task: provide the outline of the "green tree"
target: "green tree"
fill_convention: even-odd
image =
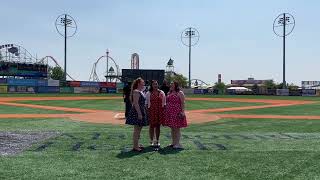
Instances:
[[[62,68],[58,66],[54,67],[49,67],[49,74],[50,78],[54,79],[55,80],[64,80],[64,72]]]
[[[214,86],[214,88],[218,90],[219,92],[219,94],[224,94],[225,92],[226,87],[225,83],[221,82],[222,83],[216,82]]]
[[[188,83],[188,79],[181,74],[175,73],[168,73],[165,75],[165,79],[168,83],[175,82],[175,81],[179,83],[181,87],[185,88],[186,86],[187,88]]]
[[[286,87],[290,90],[298,90],[299,88],[300,87],[292,83],[290,84]]]
[[[277,89],[277,86],[273,80],[269,80],[265,82],[264,85],[265,85],[267,89]]]
[[[279,83],[276,87],[278,89],[283,89],[283,83]],[[287,82],[286,86],[287,90],[289,88],[289,84]]]

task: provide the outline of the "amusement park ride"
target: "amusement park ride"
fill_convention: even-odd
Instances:
[[[118,65],[114,59],[108,54],[110,54],[109,50],[107,50],[106,55],[103,55],[99,57],[93,65],[89,79],[89,81],[94,81],[99,82],[101,81],[99,77],[98,66],[100,61],[106,61],[107,66],[106,67],[106,71],[104,75],[106,79],[107,82],[117,82],[121,80],[120,70]],[[114,66],[110,66],[110,69],[109,66],[110,64]]]
[[[0,76],[11,76],[37,78],[48,78],[48,68],[51,66],[55,66],[62,67],[54,57],[50,56],[46,56],[39,59],[31,55],[31,53],[21,46],[14,44],[7,44],[3,45],[0,45]],[[112,82],[119,82],[124,80],[119,66],[113,57],[110,56],[109,50],[107,50],[105,55],[100,56],[93,64],[90,76],[88,81],[103,82],[101,81]],[[141,75],[148,77],[153,77],[157,70],[145,70],[139,69],[139,55],[135,52],[131,57],[131,69],[125,69],[127,75],[132,71],[142,73]],[[192,87],[208,87],[209,85],[203,81],[199,79],[192,79],[191,81]],[[170,58],[167,64],[166,69],[166,74],[170,73],[171,75],[175,75],[175,72],[173,63],[174,61]],[[71,75],[66,73],[70,80],[76,81]],[[17,72],[22,72],[22,74],[18,74],[17,76]],[[106,67],[102,64],[106,62]],[[148,73],[145,76],[144,73]],[[162,74],[160,71],[158,73]]]
[[[46,56],[40,59],[39,59],[35,57],[28,51],[23,47],[19,45],[13,44],[5,44],[0,46],[0,61],[2,66],[0,67],[4,67],[8,66],[7,70],[2,68],[0,71],[0,76],[11,76],[11,74],[16,74],[13,76],[19,76],[19,72],[24,73],[20,76],[22,77],[37,77],[41,78],[48,77],[48,66],[49,62],[54,64],[52,65],[55,66],[61,67],[55,58],[51,56]],[[45,73],[45,75],[34,74],[37,70],[38,71],[42,73]],[[67,75],[71,80],[75,80],[68,74]],[[11,72],[11,70],[13,71],[15,72]]]
[[[36,60],[36,58],[31,55],[26,49],[18,45],[12,44],[6,44],[4,45],[0,45],[0,61],[9,62],[13,62],[30,63],[34,63]]]

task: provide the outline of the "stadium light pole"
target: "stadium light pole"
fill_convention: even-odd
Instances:
[[[76,22],[70,15],[66,14],[59,15],[55,22],[55,26],[57,31],[60,35],[64,37],[64,82],[66,82],[67,78],[67,39],[68,37],[72,37],[76,34],[77,30],[77,26]],[[68,27],[72,29],[72,31],[68,31]]]
[[[106,52],[106,57],[107,61],[106,64],[107,62],[106,74],[108,77],[109,73],[109,49],[107,49]],[[108,81],[107,78],[106,81]],[[111,82],[111,77],[110,80]]]
[[[283,38],[283,83],[283,89],[286,89],[286,50],[286,36],[290,35],[293,31],[295,27],[295,20],[293,16],[291,14],[287,13],[283,13],[279,15],[278,16],[274,21],[273,26],[273,30],[276,35]]]
[[[188,87],[191,88],[191,47],[196,45],[198,43],[200,36],[198,30],[194,28],[190,27],[188,28],[186,28],[181,34],[181,40],[182,44],[183,44],[188,47],[189,51],[189,78]]]

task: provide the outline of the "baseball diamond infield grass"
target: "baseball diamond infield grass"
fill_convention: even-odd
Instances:
[[[284,100],[307,100],[316,101],[320,101],[320,96],[275,96],[257,95],[209,95],[211,94],[203,95],[199,95],[191,94],[186,96],[191,97],[195,97],[212,98],[234,98],[251,99],[267,99]]]
[[[35,108],[21,107],[17,107],[2,105],[0,105],[0,114],[58,114],[65,113],[67,112],[55,110],[44,110]],[[69,112],[67,113],[72,113],[73,112]]]
[[[266,99],[285,100],[303,100],[320,101],[320,96],[312,97],[314,96],[308,97],[310,96],[266,96],[260,95],[262,96],[248,95],[200,95],[188,94],[185,96],[190,97],[194,97],[213,98],[234,98],[253,99]],[[1,94],[0,92],[0,97],[65,97],[76,96],[105,97],[112,97],[116,96],[118,97],[122,97],[122,94],[89,94],[85,93],[81,94],[67,94],[69,93],[61,94],[52,93],[36,94]]]
[[[320,115],[320,102],[317,102],[317,103],[301,105],[296,105],[281,107],[274,107],[262,109],[240,110],[238,111],[228,111],[218,114],[248,114],[267,115],[312,115]]]
[[[124,109],[124,103],[122,99],[117,99],[113,100],[86,100],[64,101],[57,100],[49,101],[19,101],[19,103],[31,104],[42,105],[57,106],[75,108],[95,109],[102,110],[108,110],[123,111]],[[201,101],[186,101],[186,110],[207,109],[217,108],[236,107],[249,106],[264,105],[264,103],[258,103],[236,102],[221,102]]]
[[[130,152],[132,127],[128,126],[104,125],[99,125],[60,119],[22,119],[16,120],[0,119],[0,131],[31,132],[60,132],[56,137],[34,145],[19,155],[13,156],[0,156],[0,179],[118,179],[151,179],[157,177],[157,179],[288,179],[320,179],[320,166],[318,162],[320,150],[320,121],[253,119],[249,120],[243,119],[225,119],[209,123],[197,125],[191,125],[182,131],[183,136],[182,141],[185,149],[181,151],[176,151],[165,148],[155,153],[149,148],[142,154]],[[162,128],[161,141],[163,146],[170,144],[169,128]],[[141,141],[144,145],[148,145],[147,128],[144,128],[141,137]]]

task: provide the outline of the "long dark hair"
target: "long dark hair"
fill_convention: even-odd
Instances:
[[[140,84],[143,79],[142,78],[138,78],[134,80],[131,87],[130,100],[132,104],[133,101],[133,91],[137,89],[139,84]]]
[[[152,80],[151,83],[149,90],[151,93],[154,89],[153,88],[153,83],[158,83],[158,81],[156,80]]]
[[[173,83],[175,86],[175,90],[174,88],[175,92],[179,92],[180,90],[180,86],[178,82],[176,81],[173,82]],[[170,90],[170,93],[172,93],[172,90]]]

